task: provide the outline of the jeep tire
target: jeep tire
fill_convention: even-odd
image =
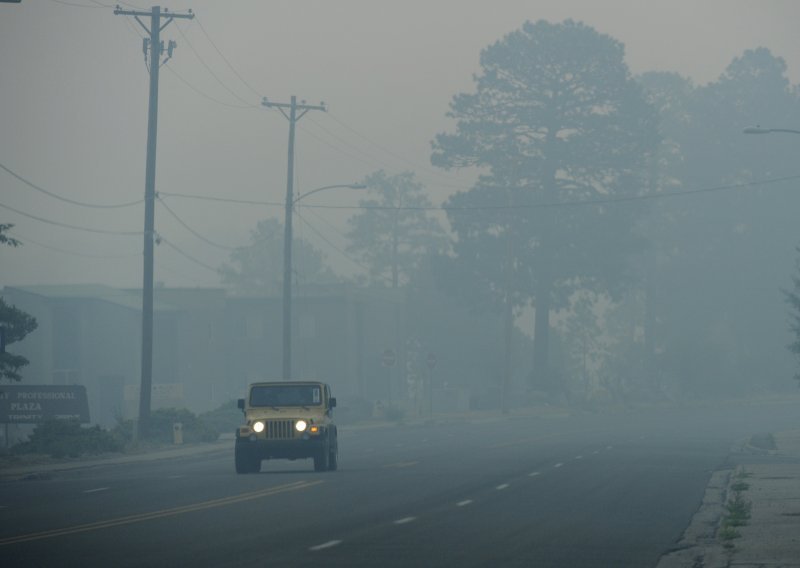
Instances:
[[[328,470],[331,471],[336,471],[338,468],[338,450],[336,446],[335,446],[329,451]]]
[[[313,457],[314,463],[314,470],[318,472],[323,472],[329,470],[330,458],[330,454],[331,450],[329,441],[326,441]]]
[[[252,451],[249,451],[240,444],[236,444],[235,449],[235,469],[237,474],[243,474],[256,473],[260,471],[261,461]]]

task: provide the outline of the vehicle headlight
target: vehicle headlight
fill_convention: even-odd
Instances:
[[[255,432],[259,433],[265,430],[265,423],[261,421],[258,421],[254,423],[252,427]]]
[[[296,430],[299,432],[303,432],[307,429],[307,425],[306,421],[302,420],[298,420],[295,425]]]

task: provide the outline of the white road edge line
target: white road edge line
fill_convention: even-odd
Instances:
[[[554,465],[554,468],[559,468],[563,466],[564,464],[560,462]]]
[[[406,517],[401,519],[395,520],[394,523],[395,524],[399,525],[408,523],[413,521],[416,520],[416,517],[410,516],[411,517]]]
[[[471,504],[473,501],[469,499],[461,501],[457,503],[456,502],[456,506],[461,507]]]
[[[309,547],[309,551],[317,551],[333,547],[338,545],[343,541],[339,540],[332,540],[327,542],[317,545]]]
[[[86,490],[84,490],[83,493],[92,493],[104,491],[110,489],[107,487],[101,487],[99,488],[92,489]]]
[[[509,484],[506,483],[504,484],[499,485],[495,488],[498,490],[503,490],[509,487]]]

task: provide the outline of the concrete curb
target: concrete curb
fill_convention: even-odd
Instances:
[[[30,479],[45,479],[54,473],[58,472],[90,468],[109,465],[117,465],[182,457],[232,450],[233,446],[231,439],[221,439],[215,442],[203,444],[195,444],[172,447],[160,448],[156,450],[137,453],[85,458],[66,461],[27,464],[0,468],[0,480],[7,481]]]
[[[764,443],[752,443],[760,434],[744,440],[734,447],[735,452],[764,456],[768,459],[731,469],[720,470],[712,474],[702,503],[676,547],[661,558],[656,568],[725,568],[733,566],[740,568],[800,568],[800,431],[788,431],[774,434],[775,448],[763,447]],[[726,541],[720,537],[720,529],[728,511],[726,507],[738,494],[749,505],[750,515],[745,524],[731,528],[737,536]]]

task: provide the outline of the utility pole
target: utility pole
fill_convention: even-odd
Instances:
[[[293,194],[295,125],[309,110],[327,111],[326,106],[322,102],[318,105],[309,105],[303,100],[299,105],[294,94],[290,103],[272,103],[265,96],[262,101],[262,105],[268,108],[277,108],[289,121],[288,161],[287,186],[285,206],[283,289],[283,359],[282,363],[283,379],[292,380],[291,363],[291,270],[292,236],[292,211],[294,200]]]
[[[153,344],[153,287],[154,241],[155,237],[154,218],[157,124],[159,68],[170,59],[177,44],[170,40],[167,47],[167,57],[161,62],[164,46],[159,34],[174,19],[194,19],[194,14],[189,10],[187,14],[170,13],[166,7],[162,13],[160,6],[153,6],[150,12],[135,10],[122,10],[118,4],[114,11],[114,15],[133,16],[150,37],[144,39],[143,48],[146,64],[149,50],[149,72],[150,76],[148,117],[145,192],[144,247],[142,311],[141,375],[138,426],[138,439],[142,439],[148,430],[151,405]],[[150,16],[150,26],[145,25],[141,18]],[[162,18],[167,20],[162,24]]]

